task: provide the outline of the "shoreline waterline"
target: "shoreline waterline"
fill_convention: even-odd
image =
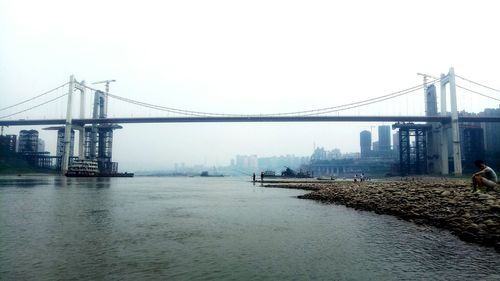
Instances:
[[[310,199],[323,202],[344,205],[355,209],[390,215],[418,224],[428,225],[448,230],[462,240],[468,242],[473,242],[484,246],[493,247],[500,253],[500,195],[498,191],[491,191],[471,192],[470,182],[463,179],[447,179],[428,177],[420,177],[409,180],[402,180],[366,181],[362,182],[342,181],[279,182],[274,183],[270,181],[264,182],[264,187],[275,188],[286,188],[307,190],[312,192],[297,196],[301,199]]]

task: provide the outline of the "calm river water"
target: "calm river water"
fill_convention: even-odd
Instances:
[[[181,178],[147,177],[100,179],[71,179],[55,176],[1,176],[0,181],[0,280],[7,280],[199,280],[500,280],[500,255],[492,249],[464,243],[445,231],[416,225],[391,217],[295,198],[306,191],[281,189],[271,189],[253,185],[243,178]]]

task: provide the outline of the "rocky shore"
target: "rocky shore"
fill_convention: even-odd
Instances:
[[[463,240],[489,246],[495,247],[496,251],[500,252],[500,191],[491,191],[471,192],[470,183],[466,180],[431,178],[421,178],[412,180],[396,180],[377,182],[335,182],[285,183],[267,184],[266,187],[272,187],[302,189],[313,191],[298,198],[318,200],[325,202],[340,204],[357,209],[375,212],[381,214],[387,214],[420,224],[430,225],[449,230]]]

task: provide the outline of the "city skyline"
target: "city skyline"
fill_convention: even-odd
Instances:
[[[155,167],[147,167],[144,169],[141,167],[133,167],[134,169],[139,170],[176,170],[176,166],[180,164],[190,167],[200,166],[207,167],[217,167],[232,166],[233,162],[237,163],[237,158],[241,156],[245,157],[250,156],[254,156],[259,159],[264,158],[285,158],[289,157],[306,158],[310,157],[319,149],[325,149],[328,151],[338,151],[339,154],[351,157],[360,151],[359,146],[357,151],[343,151],[333,145],[317,146],[315,141],[309,151],[301,155],[295,153],[281,154],[260,155],[256,153],[238,153],[230,158],[227,163],[209,163],[205,160],[203,163],[197,162],[189,162],[183,161],[172,163],[172,165],[163,165]],[[53,148],[47,148],[46,150],[45,143],[46,141],[42,138],[38,138],[38,142],[43,142],[44,151],[49,151],[51,155],[58,156],[62,155],[61,148],[62,137],[61,132],[58,133],[52,133],[53,137],[57,139],[57,146]],[[74,130],[72,133],[71,156],[78,156],[76,151],[74,150],[74,146],[77,145],[78,141],[75,137]],[[45,130],[38,131],[37,132],[37,136]],[[23,129],[18,131],[20,133],[27,130]],[[19,134],[15,134],[19,138]],[[376,127],[375,125],[370,127]],[[35,129],[30,129],[31,131]]]

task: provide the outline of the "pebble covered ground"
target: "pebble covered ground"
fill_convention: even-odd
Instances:
[[[406,220],[421,224],[431,225],[448,230],[463,240],[489,246],[495,247],[496,251],[500,252],[500,190],[472,192],[470,182],[462,179],[422,178],[399,180],[352,182],[347,181],[298,183],[270,183],[265,187],[272,187],[302,189],[313,191],[298,198],[318,200],[325,202],[340,204],[357,209],[377,212],[375,213],[393,215]]]

